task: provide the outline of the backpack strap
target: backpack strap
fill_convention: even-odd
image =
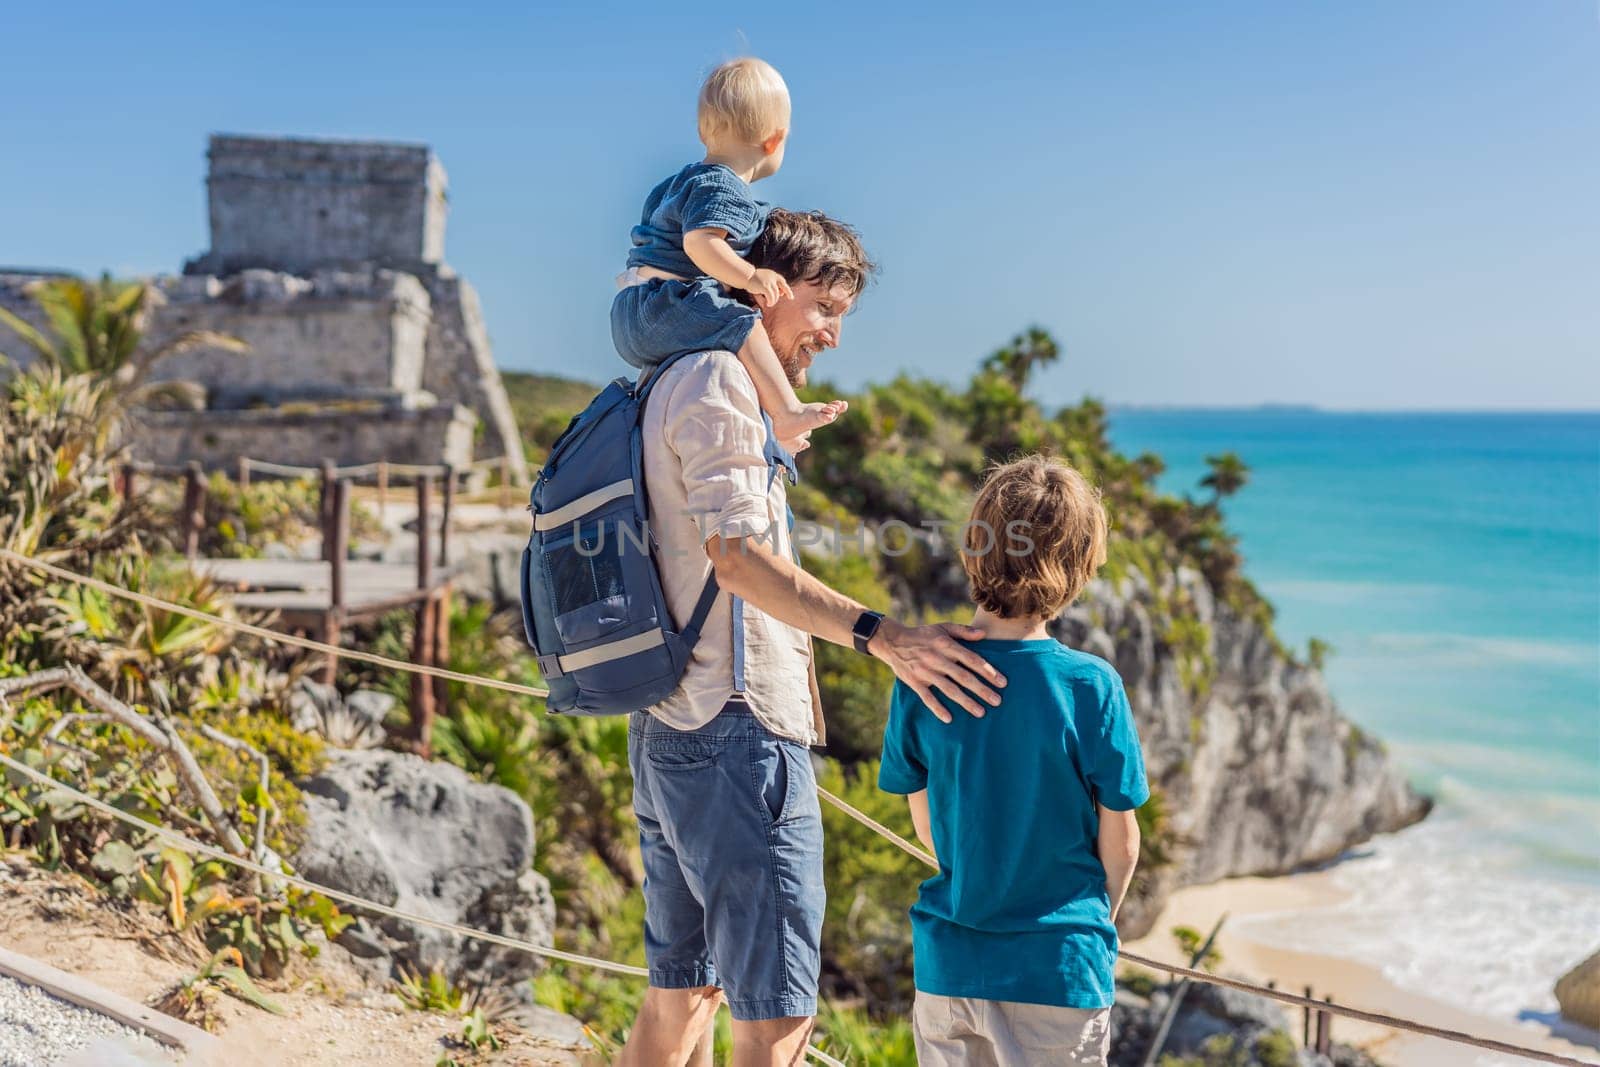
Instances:
[[[686,649],[692,651],[700,636],[701,630],[719,592],[719,587],[714,569],[707,579],[688,623],[680,633],[680,638],[684,642]]]

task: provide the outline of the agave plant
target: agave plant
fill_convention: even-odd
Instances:
[[[72,661],[93,665],[91,672],[106,681],[114,693],[134,701],[150,700],[165,711],[169,708],[173,684],[204,671],[232,641],[232,634],[223,624],[112,597],[81,585],[54,586],[42,601],[41,637],[66,653]],[[97,576],[117,586],[224,618],[234,617],[229,599],[212,579],[179,566],[158,566],[144,555],[127,555],[99,563]]]
[[[31,283],[28,293],[47,318],[53,338],[12,313],[0,307],[0,323],[8,327],[47,364],[67,376],[82,375],[109,387],[98,395],[100,414],[112,415],[133,407],[172,402],[194,407],[203,402],[203,389],[198,383],[183,381],[148,382],[152,367],[171,356],[205,346],[240,352],[248,347],[236,338],[211,331],[184,331],[153,344],[146,343],[145,332],[152,312],[166,300],[159,290],[146,281],[120,282],[104,274],[97,283],[78,278],[52,278]]]

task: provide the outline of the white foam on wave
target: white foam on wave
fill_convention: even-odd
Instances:
[[[1600,946],[1600,873],[1580,871],[1571,877],[1557,876],[1531,853],[1492,833],[1464,806],[1450,805],[1416,828],[1379,838],[1334,868],[1334,878],[1351,896],[1334,907],[1241,918],[1238,931],[1258,941],[1285,948],[1350,959],[1379,968],[1396,985],[1487,1015],[1515,1019],[1522,1011],[1555,1012],[1554,980]]]
[[[1413,604],[1419,601],[1436,602],[1455,592],[1451,587],[1439,584],[1366,581],[1348,581],[1296,577],[1292,578],[1262,578],[1258,584],[1273,602],[1294,601],[1325,606],[1369,606],[1375,602],[1401,602]]]
[[[1364,635],[1363,642],[1375,653],[1388,656],[1424,657],[1430,665],[1473,666],[1517,664],[1587,668],[1600,673],[1600,654],[1594,645],[1582,642],[1535,640],[1510,636],[1486,636],[1447,633],[1375,632]]]

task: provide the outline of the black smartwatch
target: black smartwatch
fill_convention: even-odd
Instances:
[[[878,630],[884,618],[882,613],[868,610],[862,613],[856,621],[852,629],[855,650],[864,654],[868,654],[868,644]]]

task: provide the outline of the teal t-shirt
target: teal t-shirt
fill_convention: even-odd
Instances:
[[[878,786],[889,793],[910,794],[927,788],[932,831],[941,869],[922,884],[911,914],[916,989],[933,994],[1094,1009],[1110,1007],[1114,996],[1113,968],[1118,944],[1097,849],[1097,803],[1114,810],[1131,810],[1146,802],[1149,794],[1139,741],[1120,676],[1103,659],[1067,648],[1055,640],[983,640],[970,645],[1007,678],[1000,703],[979,720],[947,701],[955,721],[942,724],[907,686],[896,683],[885,733]]]

